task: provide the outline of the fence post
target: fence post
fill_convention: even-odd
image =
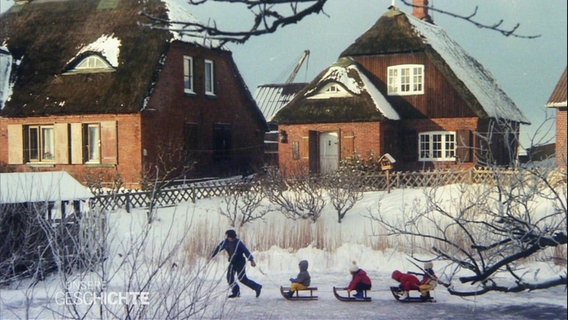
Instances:
[[[125,194],[125,204],[127,213],[128,213],[132,212],[130,210],[130,194],[129,192]]]

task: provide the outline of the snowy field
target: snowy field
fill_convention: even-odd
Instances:
[[[106,291],[147,291],[151,307],[160,304],[167,305],[175,295],[182,300],[197,296],[205,296],[196,300],[204,308],[191,317],[198,319],[458,319],[567,319],[567,288],[561,287],[531,292],[513,293],[488,293],[481,296],[464,298],[452,296],[440,285],[432,294],[438,302],[406,304],[395,301],[388,288],[395,284],[390,278],[391,272],[396,269],[403,271],[419,271],[409,260],[406,250],[411,250],[408,244],[390,242],[390,248],[374,249],[377,229],[368,218],[380,199],[383,211],[396,215],[404,208],[414,204],[416,199],[423,196],[422,190],[407,190],[367,193],[347,215],[341,224],[337,223],[337,214],[328,205],[316,224],[303,220],[292,221],[277,213],[271,213],[262,221],[254,221],[236,230],[239,236],[254,254],[257,265],[256,269],[247,264],[248,277],[264,285],[260,297],[256,299],[253,291],[241,285],[241,298],[227,300],[228,289],[225,280],[227,258],[224,252],[207,263],[205,253],[188,257],[189,247],[198,248],[203,252],[210,252],[224,237],[225,230],[230,228],[226,218],[220,215],[221,199],[206,199],[193,203],[183,203],[176,207],[160,208],[150,229],[146,229],[146,209],[137,209],[129,213],[119,211],[110,213],[108,240],[110,244],[109,258],[104,266],[112,276],[107,276]],[[70,316],[69,306],[60,302],[61,277],[53,275],[32,288],[27,281],[0,288],[0,319],[62,319]],[[335,299],[332,286],[345,287],[350,280],[348,269],[353,260],[368,273],[373,282],[373,287],[369,294],[372,302],[342,302]],[[289,285],[288,279],[298,273],[298,262],[303,259],[309,260],[313,286],[318,286],[319,301],[287,301],[280,296],[279,287]],[[295,230],[310,230],[326,245],[335,246],[332,250],[317,249],[312,241],[298,251],[276,246],[262,248],[263,239],[285,240]],[[532,269],[534,280],[541,281],[559,273],[566,272],[566,268],[543,262],[532,262],[526,267]],[[151,286],[140,288],[151,270],[170,253],[166,266],[157,272]],[[87,274],[70,280],[84,284],[86,291],[95,290],[88,287],[99,281]],[[195,282],[184,282],[196,268],[202,284],[195,288]],[[87,319],[100,319],[96,305],[94,310],[80,312]],[[434,268],[440,278],[444,280],[443,262],[435,261]],[[104,318],[125,318],[118,307],[111,313],[105,314]],[[175,318],[159,312],[145,316],[154,319]],[[446,194],[452,193],[452,185],[442,190]],[[547,210],[548,206],[543,202],[541,210]],[[158,297],[158,292],[166,297]]]

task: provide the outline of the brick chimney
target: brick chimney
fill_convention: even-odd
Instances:
[[[428,13],[428,0],[413,0],[413,8],[412,15],[421,20],[431,23],[433,23],[432,19]]]

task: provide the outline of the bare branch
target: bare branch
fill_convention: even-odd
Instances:
[[[451,12],[444,10],[431,6],[421,6],[412,4],[412,2],[408,0],[400,0],[406,5],[412,7],[426,8],[430,11],[436,12],[455,18],[460,19],[472,24],[481,29],[486,29],[498,32],[507,37],[511,36],[518,38],[533,39],[538,38],[542,35],[526,35],[518,34],[517,31],[521,24],[518,23],[510,29],[501,28],[502,23],[503,25],[504,20],[500,20],[493,24],[488,24],[482,23],[474,19],[477,17],[478,11],[478,6],[476,6],[472,14],[468,15],[462,15]]]

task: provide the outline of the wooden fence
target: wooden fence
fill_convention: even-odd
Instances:
[[[128,213],[132,208],[143,207],[163,207],[172,206],[185,201],[190,201],[194,202],[199,199],[223,196],[229,194],[239,188],[250,188],[255,183],[250,179],[233,179],[229,180],[214,180],[195,183],[178,185],[159,188],[155,191],[130,190],[126,191],[108,191],[97,194],[90,205],[109,210],[114,210],[124,208]]]
[[[92,205],[109,210],[124,208],[128,213],[133,208],[142,207],[146,208],[172,206],[185,201],[194,201],[201,199],[227,195],[237,189],[247,189],[252,187],[259,188],[259,183],[250,179],[232,179],[228,180],[216,180],[166,187],[154,192],[136,190],[132,191],[100,193],[92,200]],[[434,170],[411,172],[385,172],[369,174],[361,174],[359,178],[363,187],[369,191],[376,191],[407,188],[428,187],[452,184],[494,184],[498,181],[504,184],[509,184],[512,179],[520,179],[517,171],[504,169],[500,170],[481,168],[472,168],[465,170]]]

